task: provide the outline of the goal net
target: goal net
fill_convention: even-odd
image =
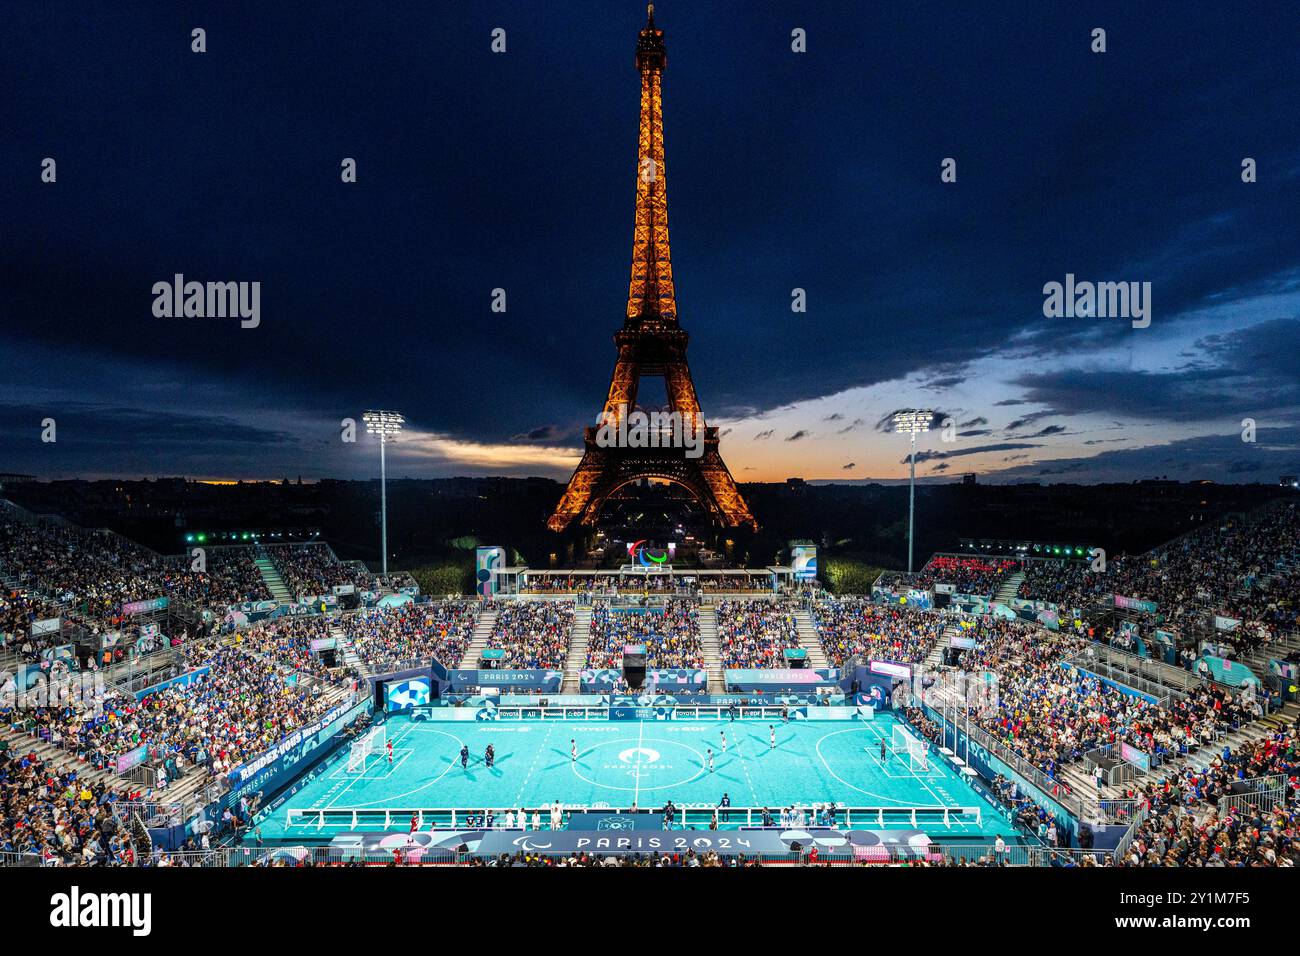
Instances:
[[[906,754],[909,770],[913,772],[927,772],[929,769],[927,745],[908,729],[895,723],[891,730],[891,744],[893,751],[902,758]]]
[[[368,757],[374,754],[379,754],[384,751],[386,744],[386,732],[384,724],[370,730],[359,740],[352,743],[346,772],[353,773],[363,773],[366,768]]]

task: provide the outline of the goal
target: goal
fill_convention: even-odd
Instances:
[[[902,758],[905,753],[910,772],[929,772],[928,745],[905,727],[895,724],[891,729],[891,746],[894,752]]]
[[[384,724],[370,730],[359,740],[352,743],[347,766],[347,773],[364,773],[369,755],[383,753],[386,743],[386,732]]]

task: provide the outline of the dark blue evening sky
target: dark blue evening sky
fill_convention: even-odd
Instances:
[[[899,478],[905,445],[878,425],[893,408],[927,405],[954,419],[957,440],[926,439],[923,472],[1092,481],[1156,476],[1271,481],[1300,469],[1300,15],[1295,3],[662,2],[655,9],[670,56],[664,83],[669,209],[680,320],[691,334],[690,360],[707,416],[726,431],[722,450],[738,479]],[[363,476],[375,470],[368,450],[339,442],[339,421],[368,407],[395,407],[412,422],[395,467],[403,474],[567,474],[605,396],[627,290],[639,87],[631,55],[645,12],[640,2],[6,3],[0,9],[0,350],[0,470],[42,475]],[[1126,319],[1043,317],[1043,285],[1066,277],[1151,283],[1152,326],[1135,330]],[[197,280],[261,282],[261,323],[154,316],[151,286],[178,273]],[[340,182],[342,158],[356,158],[358,183]],[[192,28],[206,29],[207,53],[190,52]],[[1090,52],[1092,28],[1106,28],[1107,52]],[[957,159],[957,182],[939,181],[944,157]],[[791,312],[791,289],[806,289],[807,312]],[[1242,158],[1257,161],[1258,182],[1242,183]],[[57,183],[41,182],[43,158],[57,160]],[[490,311],[492,289],[506,289],[507,312]],[[807,31],[807,53],[790,50],[794,28]],[[43,419],[57,421],[57,442],[41,442]],[[496,27],[506,30],[507,53],[490,51]]]

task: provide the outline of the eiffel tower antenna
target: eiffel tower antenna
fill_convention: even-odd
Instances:
[[[667,210],[667,178],[664,152],[661,81],[667,58],[663,31],[655,27],[653,4],[647,5],[647,23],[638,35],[635,62],[640,79],[640,109],[632,258],[627,304],[622,328],[613,336],[618,353],[600,426],[586,428],[584,455],[547,525],[551,530],[562,531],[576,519],[587,525],[594,524],[607,497],[624,485],[643,478],[665,479],[684,487],[703,507],[715,523],[726,527],[757,526],[718,450],[718,429],[705,424],[686,359],[688,334],[679,326],[670,249]],[[682,447],[610,445],[602,436],[627,434],[627,418],[637,410],[636,399],[641,376],[663,377],[670,416],[679,416],[683,431],[703,436],[693,457]]]

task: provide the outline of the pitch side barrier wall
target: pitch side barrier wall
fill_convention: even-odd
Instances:
[[[945,724],[945,718],[929,705],[922,703],[925,714],[937,725],[944,727],[944,745],[966,757],[968,765],[990,783],[997,775],[1016,783],[1021,793],[1054,816],[1059,826],[1064,826],[1077,838],[1080,813],[1079,809],[1068,809],[1064,802],[1052,796],[1041,787],[994,754],[992,745],[997,746],[987,734],[972,727],[968,730],[960,724],[955,726],[949,721]]]
[[[196,827],[204,821],[218,821],[226,809],[237,805],[241,797],[258,793],[271,797],[279,790],[290,784],[310,766],[337,746],[344,730],[372,708],[372,701],[368,697],[339,704],[317,721],[291,734],[256,759],[230,771],[227,777],[231,788],[182,826],[150,831],[151,836],[162,845],[173,846],[183,841],[187,836],[198,832]]]
[[[519,705],[499,706],[489,701],[473,706],[448,707],[442,706],[417,707],[412,709],[412,719],[417,721],[450,722],[500,721],[532,719],[573,720],[728,720],[733,714],[738,719],[780,720],[784,715],[793,720],[839,720],[870,719],[874,711],[869,707],[813,707],[771,703],[762,705],[734,704],[703,705],[693,704],[602,704],[529,706]]]

